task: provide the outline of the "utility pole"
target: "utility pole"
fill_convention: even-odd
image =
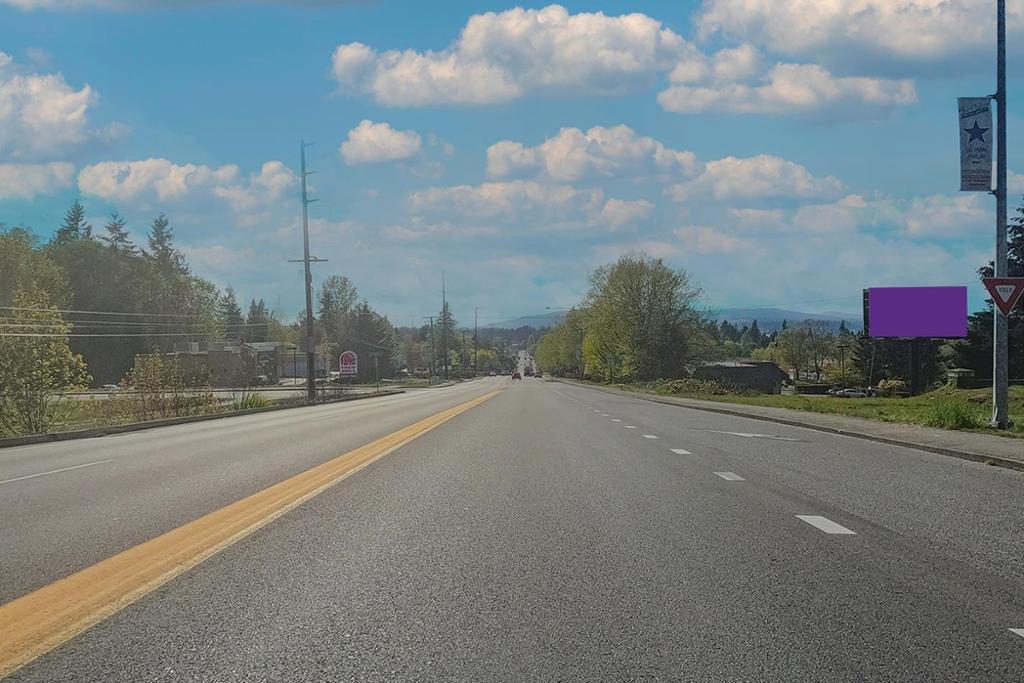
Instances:
[[[444,317],[442,321],[442,351],[443,375],[445,380],[448,381],[448,357],[447,334],[448,321],[451,317],[448,310],[446,301],[445,280],[445,274],[442,269],[442,314]]]
[[[436,354],[434,330],[434,316],[425,316],[425,318],[429,319],[430,325],[430,331],[431,353],[429,365],[430,371],[430,385],[434,385],[435,373],[435,362]]]
[[[474,313],[474,353],[473,358],[474,376],[478,376],[478,314],[479,308],[475,306]]]
[[[325,261],[325,259],[310,258],[308,222],[308,205],[318,199],[309,199],[307,195],[307,176],[312,175],[313,171],[306,172],[305,149],[310,145],[300,140],[300,167],[304,255],[301,261],[304,265],[305,280],[307,355],[307,399],[311,402],[316,400],[315,371],[315,340],[312,301],[312,286],[311,263]],[[289,262],[299,262],[297,259]]]
[[[837,345],[837,347],[840,353],[841,379],[841,387],[844,391],[846,388],[845,363],[845,353],[846,349],[851,348],[849,344],[842,343]]]
[[[997,126],[996,135],[997,173],[995,194],[996,198],[996,251],[994,263],[994,277],[1006,277],[1008,273],[1007,241],[1007,130],[1006,57],[1006,35],[1005,0],[997,0],[997,91],[995,97],[997,101]],[[1008,405],[1008,318],[994,309],[993,364],[993,404],[991,424],[994,428],[1003,429],[1009,428]]]

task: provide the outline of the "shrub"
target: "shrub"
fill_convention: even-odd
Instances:
[[[705,380],[688,378],[669,380],[661,380],[654,382],[652,388],[655,392],[665,394],[691,394],[714,395],[740,395],[748,392],[723,382],[712,380]]]
[[[246,388],[239,394],[235,396],[232,405],[232,410],[243,410],[267,407],[271,405],[271,401],[261,393]]]
[[[984,426],[984,417],[981,412],[970,404],[962,401],[952,400],[941,400],[932,405],[924,418],[924,423],[929,426],[951,429],[970,429]]]
[[[878,396],[891,396],[908,393],[908,388],[906,382],[898,379],[883,379],[878,382],[877,389]]]

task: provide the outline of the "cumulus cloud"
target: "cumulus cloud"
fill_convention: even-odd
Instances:
[[[391,106],[418,106],[438,104],[487,104],[505,102],[539,91],[561,94],[567,91],[602,95],[622,93],[654,80],[655,76],[694,50],[693,46],[656,20],[640,12],[612,17],[599,12],[570,14],[563,6],[551,5],[542,9],[515,8],[499,13],[490,12],[471,16],[455,42],[441,51],[389,50],[381,53],[359,42],[337,46],[332,59],[333,73],[343,92],[368,93],[379,103]]]
[[[281,161],[269,161],[263,164],[259,172],[243,179],[238,165],[224,165],[219,167],[191,164],[176,164],[162,157],[134,161],[108,161],[84,167],[78,175],[78,186],[81,191],[109,201],[144,204],[189,200],[196,201],[212,197],[222,200],[239,213],[254,213],[282,196],[295,182],[295,175]]]
[[[673,185],[667,189],[668,195],[679,202],[703,198],[713,198],[717,200],[736,199],[793,198],[825,198],[838,195],[844,186],[839,179],[829,176],[823,178],[815,177],[805,166],[768,154],[746,158],[728,157],[706,163],[703,173],[692,180]]]
[[[398,131],[385,122],[375,123],[369,120],[362,120],[359,125],[348,132],[347,140],[340,146],[339,150],[346,164],[353,165],[379,163],[408,159],[420,153],[422,146],[420,135],[412,130]]]
[[[684,245],[689,250],[698,254],[731,253],[736,251],[744,246],[744,242],[735,236],[713,228],[704,226],[683,226],[672,232]]]
[[[598,189],[578,189],[567,186],[517,180],[518,181],[485,183],[475,186],[465,185],[432,188],[411,193],[408,204],[413,215],[430,218],[453,219],[467,219],[507,224],[533,221],[555,225],[578,224],[592,219],[599,214],[604,204],[604,194]]]
[[[88,110],[96,104],[98,97],[89,85],[77,89],[69,85],[60,73],[44,74],[33,73],[17,66],[9,55],[0,52],[0,158],[11,160],[47,160],[66,157],[87,143],[116,137],[122,128],[115,125],[100,129],[91,126],[88,119]]]
[[[819,65],[778,63],[762,74],[757,71],[759,61],[749,49],[726,50],[726,58],[720,52],[710,59],[703,58],[680,63],[669,76],[672,85],[658,94],[658,102],[666,110],[678,113],[722,112],[736,114],[802,114],[837,120],[871,119],[886,116],[895,108],[912,104],[918,99],[913,81],[852,76],[838,77]]]
[[[663,175],[676,178],[692,176],[701,170],[701,164],[692,152],[675,150],[650,137],[639,135],[625,124],[612,127],[593,127],[585,132],[578,128],[564,128],[556,135],[533,147],[526,147],[522,143],[506,140],[490,146],[487,151],[487,172],[491,177],[500,178],[524,175],[540,175],[559,182],[570,182],[593,177],[610,177]]]
[[[775,52],[826,61],[837,67],[870,68],[887,71],[913,72],[929,67],[954,65],[958,69],[988,67],[994,43],[995,7],[991,0],[775,0],[771,2],[753,2],[749,0],[705,0],[696,20],[700,35],[705,38],[717,33],[742,41],[760,44]],[[1008,0],[1008,26],[1011,38],[1024,32],[1024,0]]]
[[[942,237],[972,237],[985,228],[991,228],[994,224],[994,215],[993,204],[988,197],[972,193],[963,193],[952,195],[935,195],[909,200],[903,209],[906,231],[910,236],[944,238]]]
[[[649,216],[654,211],[654,205],[646,200],[624,200],[609,198],[601,209],[601,219],[615,230],[626,225],[635,223]]]
[[[30,199],[40,194],[48,194],[68,187],[73,183],[74,165],[66,162],[53,162],[45,164],[0,164],[0,199]]]

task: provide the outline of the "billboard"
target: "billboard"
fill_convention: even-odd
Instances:
[[[341,353],[339,357],[339,373],[341,377],[350,376],[354,376],[358,375],[358,359],[357,355],[354,351],[348,350]]]
[[[869,337],[902,337],[953,338],[967,336],[967,286],[937,286],[933,287],[878,287],[865,290],[864,301],[864,330]]]

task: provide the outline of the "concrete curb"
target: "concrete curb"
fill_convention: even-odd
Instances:
[[[19,446],[78,439],[100,437],[108,435],[139,431],[162,427],[277,411],[317,406],[363,399],[402,394],[406,390],[392,389],[370,394],[359,394],[351,396],[325,400],[310,404],[282,406],[272,406],[229,412],[171,418],[121,425],[101,427],[79,430],[0,439],[0,449]]]
[[[696,405],[679,403],[660,396],[618,389],[559,378],[553,380],[609,393],[629,396],[666,405],[776,423],[881,443],[909,448],[1020,471],[1024,471],[1024,460],[1016,460],[1004,457],[936,446],[864,433],[852,430],[840,429],[797,420],[749,413],[741,410],[715,405]],[[698,401],[701,399],[686,399],[690,401]]]

